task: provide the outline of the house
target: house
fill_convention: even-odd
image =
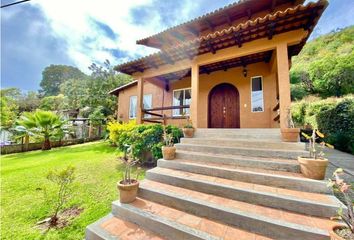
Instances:
[[[307,154],[305,143],[288,143],[281,140],[278,129],[287,127],[287,117],[290,99],[289,69],[291,65],[291,57],[299,53],[328,3],[324,0],[303,5],[304,1],[274,0],[243,0],[137,42],[147,46],[159,48],[160,52],[117,66],[116,70],[132,75],[135,81],[111,91],[118,99],[118,115],[121,120],[135,119],[139,123],[158,122],[181,125],[189,115],[197,129],[193,138],[182,138],[176,145],[176,155],[174,160],[158,159],[156,168],[146,171],[144,180],[139,182],[138,198],[129,203],[113,202],[111,213],[86,228],[86,239],[225,239],[275,239],[298,240],[330,239],[329,233],[337,223],[329,219],[344,205],[334,195],[324,181],[305,178],[296,159]]]
[[[291,65],[291,56],[298,55],[327,5],[327,1],[320,1],[303,6],[303,0],[244,0],[232,4],[144,39],[138,40],[137,44],[160,49],[157,53],[116,66],[115,70],[131,75],[135,81],[111,91],[118,99],[118,116],[122,120],[136,119],[137,123],[152,122],[162,122],[179,125],[183,123],[188,114],[196,128],[272,128],[285,127],[287,123],[287,110],[291,103],[290,94],[289,69]]]

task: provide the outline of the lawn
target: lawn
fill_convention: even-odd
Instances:
[[[117,160],[117,152],[105,142],[96,142],[53,149],[49,151],[37,151],[7,155],[1,157],[1,239],[83,239],[86,226],[102,217],[111,211],[111,202],[118,198],[116,183],[122,176],[123,165]],[[46,179],[46,175],[50,169],[62,169],[69,165],[76,167],[76,179],[73,185],[73,195],[67,207],[77,206],[84,209],[82,213],[71,221],[69,226],[61,229],[52,229],[43,235],[40,230],[35,227],[37,222],[47,217],[51,212],[52,208],[48,199],[54,196],[55,186]],[[140,174],[141,178],[145,174]]]

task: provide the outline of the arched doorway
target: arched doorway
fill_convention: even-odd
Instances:
[[[240,112],[239,93],[236,87],[227,83],[223,83],[216,86],[211,90],[209,94],[208,115],[208,128],[240,128]]]

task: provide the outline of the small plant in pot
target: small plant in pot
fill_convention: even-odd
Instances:
[[[194,135],[194,130],[195,130],[192,124],[192,122],[190,118],[188,116],[187,124],[184,125],[182,129],[184,137],[187,138],[192,138]]]
[[[316,140],[320,139],[325,137],[321,132],[316,129],[315,128],[312,132],[311,136],[304,133],[301,134],[309,141],[308,149],[309,153],[308,157],[299,156],[298,161],[300,165],[301,172],[304,176],[312,179],[323,180],[325,176],[326,170],[328,163],[328,159],[324,158],[323,151],[317,151]],[[333,149],[333,146],[323,141],[320,144],[321,148],[328,147]]]
[[[137,174],[135,179],[131,178],[131,171],[132,167],[138,163],[140,161],[131,157],[132,149],[133,151],[132,146],[126,146],[124,153],[124,155],[121,159],[125,167],[125,170],[123,174],[123,179],[117,183],[117,186],[120,193],[120,202],[123,203],[129,203],[133,202],[136,198],[139,185],[138,179],[139,171],[137,171]]]
[[[333,190],[341,195],[344,203],[347,207],[346,211],[341,208],[338,211],[337,216],[333,217],[332,220],[338,220],[343,222],[343,224],[333,226],[332,230],[330,232],[331,240],[354,240],[354,208],[353,204],[354,202],[353,195],[354,195],[353,188],[343,180],[340,176],[343,172],[343,169],[339,168],[333,174],[333,179],[329,179],[329,186],[333,188]]]
[[[287,127],[285,128],[281,128],[281,133],[282,141],[287,142],[298,142],[300,137],[300,130],[299,128],[295,128],[294,121],[293,123],[291,111],[292,110],[288,109],[287,114]]]
[[[173,138],[172,134],[167,134],[166,130],[164,127],[163,138],[163,142],[164,146],[162,146],[162,150],[163,158],[166,160],[172,160],[175,158],[176,148],[174,145]]]

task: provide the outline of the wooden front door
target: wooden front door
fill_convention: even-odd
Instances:
[[[209,94],[209,110],[208,115],[209,113],[208,122],[209,128],[240,128],[240,117],[239,98],[239,94],[237,89],[231,84],[224,83],[214,87]]]

